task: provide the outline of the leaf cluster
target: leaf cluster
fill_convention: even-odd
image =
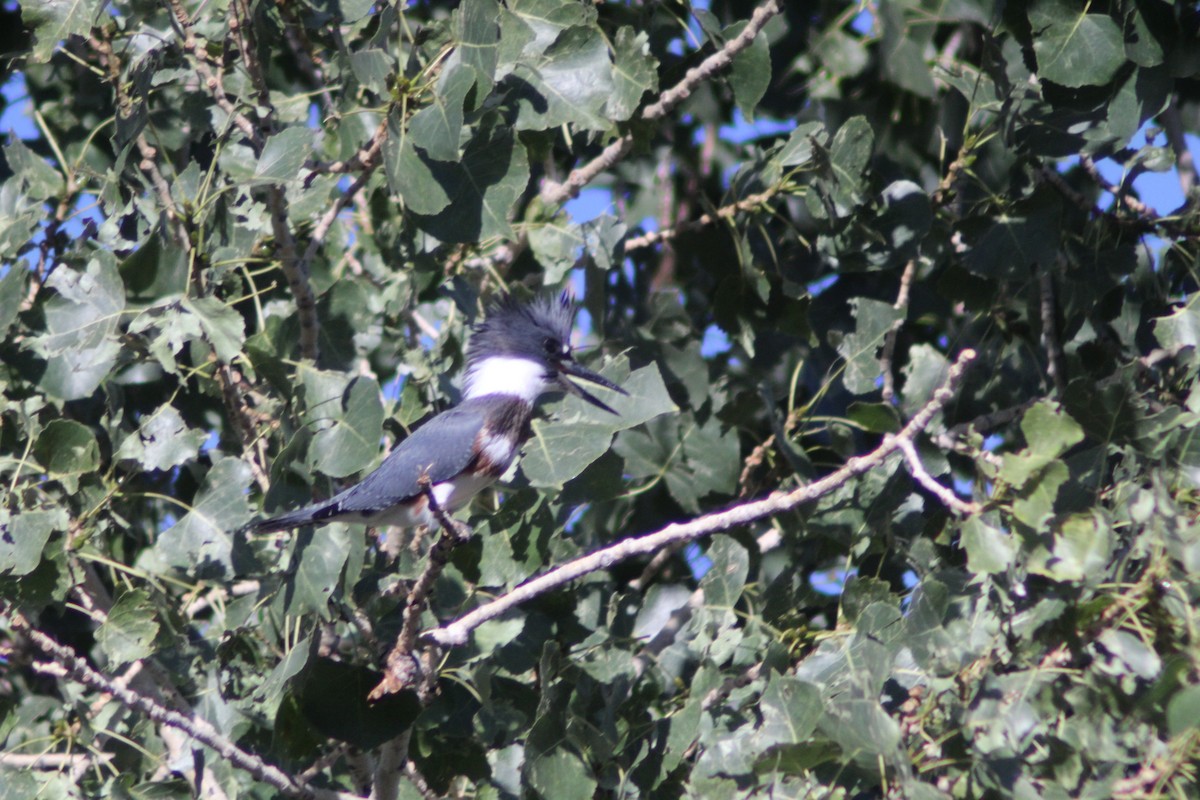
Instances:
[[[1196,171],[1188,149],[1200,130],[1200,26],[1187,3],[958,2],[660,3],[465,0],[461,3],[76,0],[24,4],[22,50],[5,63],[23,85],[37,132],[7,138],[0,167],[0,619],[0,797],[218,797],[1181,797],[1196,794],[1200,741],[1198,345]],[[626,538],[820,479],[885,443],[931,400],[961,350],[977,351],[975,365],[908,454],[898,452],[813,502],[648,558],[615,562],[480,625],[461,648],[420,647],[433,687],[366,701],[405,622],[409,589],[428,566],[428,540],[341,524],[259,538],[241,532],[255,516],[327,497],[370,470],[421,421],[457,400],[468,332],[500,292],[527,297],[569,286],[580,296],[582,357],[629,392],[611,417],[570,396],[544,403],[518,468],[463,514],[477,535],[451,552],[416,620],[427,631],[514,590],[548,568]],[[174,727],[122,700],[125,688],[212,731]],[[38,634],[67,646],[111,684],[99,689]],[[1180,203],[1141,194],[1151,172],[1179,184]]]

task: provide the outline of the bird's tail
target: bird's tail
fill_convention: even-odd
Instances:
[[[326,517],[332,500],[300,508],[294,511],[248,524],[242,529],[245,533],[257,535],[266,534],[294,529],[320,520]]]

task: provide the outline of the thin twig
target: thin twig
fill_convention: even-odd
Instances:
[[[48,753],[30,754],[8,753],[0,753],[0,768],[7,767],[20,769],[51,770],[57,771],[66,768],[76,769],[80,767],[87,768],[111,762],[114,757],[111,753]]]
[[[1056,395],[1061,398],[1066,390],[1065,362],[1057,331],[1056,312],[1053,279],[1047,268],[1043,267],[1038,270],[1039,292],[1039,300],[1042,344],[1047,354],[1047,372],[1054,383]]]
[[[901,277],[894,308],[903,313],[889,328],[886,334],[880,360],[883,383],[881,393],[885,403],[891,404],[894,399],[894,377],[893,364],[895,347],[899,332],[903,326],[909,302],[910,289],[916,272],[917,258],[913,257],[909,260]]]
[[[763,192],[750,195],[740,201],[722,207],[711,213],[706,213],[694,220],[686,221],[678,225],[627,239],[624,246],[627,252],[673,239],[682,234],[701,229],[721,219],[732,220],[738,212],[754,210],[760,208],[779,192],[781,187],[775,186]]]
[[[782,11],[778,0],[769,0],[756,9],[744,29],[720,49],[702,61],[700,65],[687,71],[683,79],[673,87],[661,93],[657,101],[644,109],[639,117],[645,121],[653,121],[664,117],[693,92],[695,88],[718,71],[728,66],[736,55],[751,45],[768,21]],[[548,205],[557,206],[577,196],[580,190],[600,174],[614,165],[632,149],[634,138],[632,134],[627,134],[612,142],[595,158],[583,166],[573,170],[564,183],[547,182],[541,193],[542,201]]]
[[[437,647],[427,647],[423,653],[417,654],[417,638],[420,618],[426,607],[428,596],[435,582],[446,566],[455,547],[469,537],[469,532],[449,517],[437,502],[429,482],[425,479],[422,488],[430,513],[441,526],[441,534],[432,546],[424,569],[407,595],[401,631],[394,646],[387,656],[384,677],[369,695],[369,700],[375,702],[387,695],[409,688],[415,688],[422,701],[427,703],[432,699],[437,660],[441,657]]]
[[[286,199],[282,188],[272,184],[264,190],[281,268],[296,304],[300,331],[300,350],[303,358],[315,360],[318,354],[319,324],[316,313],[316,302],[307,271],[299,260],[298,251],[288,218]],[[270,104],[266,105],[268,117],[257,126],[227,98],[220,67],[211,63],[205,49],[193,34],[193,22],[180,0],[168,0],[172,13],[172,19],[184,50],[190,55],[198,76],[216,103],[248,139],[256,155],[260,155],[270,126]],[[250,20],[234,15],[240,10],[250,13],[243,4],[234,3],[230,10],[232,20],[237,20],[231,31],[238,39],[243,62],[261,99],[266,91],[266,85],[254,47]],[[265,96],[269,102],[269,91]]]
[[[188,717],[170,709],[108,678],[93,668],[70,648],[61,644],[45,633],[32,627],[21,613],[9,610],[12,628],[19,631],[35,646],[53,660],[48,664],[35,664],[35,669],[54,675],[64,675],[94,690],[109,694],[126,706],[143,714],[155,722],[181,731],[212,750],[232,764],[271,786],[285,796],[298,798],[327,800],[358,800],[357,796],[342,792],[320,789],[302,783],[260,757],[242,749],[224,737],[206,720],[196,717]]]
[[[913,477],[920,485],[933,494],[946,506],[959,513],[966,516],[977,515],[982,509],[977,503],[962,501],[952,491],[939,483],[927,472],[912,440],[903,440],[898,443]]]
[[[1080,164],[1098,186],[1113,195],[1115,203],[1123,204],[1146,222],[1153,223],[1160,217],[1157,211],[1119,186],[1110,183],[1101,175],[1097,166],[1091,156],[1081,153]]]
[[[469,612],[452,623],[427,632],[425,638],[447,646],[461,645],[478,626],[532,599],[597,570],[605,569],[633,557],[653,553],[673,543],[690,541],[787,511],[819,498],[883,463],[906,440],[910,440],[927,427],[944,405],[952,399],[975,352],[969,349],[963,351],[950,369],[944,383],[901,431],[867,455],[849,459],[843,467],[816,481],[788,492],[778,491],[765,498],[743,503],[722,511],[704,515],[685,523],[674,523],[656,532],[625,540],[564,564]]]

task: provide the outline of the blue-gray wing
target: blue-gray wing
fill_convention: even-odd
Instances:
[[[347,513],[371,514],[413,498],[421,493],[421,479],[426,476],[432,485],[452,479],[464,471],[475,457],[475,442],[485,423],[484,408],[469,402],[448,410],[428,421],[397,446],[377,469],[359,483],[333,498],[327,503],[329,516]]]

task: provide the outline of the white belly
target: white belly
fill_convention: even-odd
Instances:
[[[463,475],[452,480],[436,484],[432,487],[432,493],[440,508],[447,513],[451,513],[467,505],[473,497],[486,487],[493,483],[495,479],[485,475]],[[415,501],[395,506],[363,520],[367,524],[381,526],[413,527],[419,525],[437,526],[437,521],[428,509],[426,499],[422,496]]]

